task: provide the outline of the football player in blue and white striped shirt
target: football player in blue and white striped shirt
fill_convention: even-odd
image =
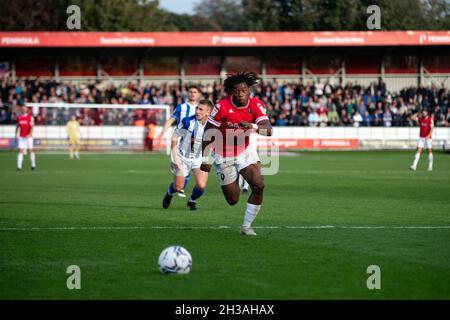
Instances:
[[[202,93],[199,87],[195,85],[191,85],[188,89],[188,101],[181,104],[177,105],[173,113],[170,118],[166,121],[160,134],[157,138],[161,138],[173,124],[176,122],[177,128],[181,128],[183,119],[188,118],[195,116],[195,111],[199,101],[202,97]],[[190,175],[188,175],[185,180],[182,190],[177,194],[181,197],[185,197],[184,190],[186,187],[190,177]]]
[[[196,108],[195,115],[188,118],[185,117],[173,134],[171,145],[171,170],[174,176],[174,180],[170,185],[163,200],[163,208],[167,209],[170,205],[173,194],[182,190],[186,178],[192,170],[194,175],[196,184],[193,190],[192,194],[187,203],[190,210],[196,210],[196,200],[203,195],[206,187],[208,177],[208,173],[199,169],[202,162],[202,139],[205,125],[212,110],[212,103],[208,100],[201,100]]]

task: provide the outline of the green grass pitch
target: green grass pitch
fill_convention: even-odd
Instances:
[[[386,151],[366,152],[309,152],[296,156],[281,156],[279,174],[265,177],[266,186],[263,207],[255,223],[257,237],[245,237],[238,234],[245,208],[246,196],[234,208],[227,205],[219,187],[215,173],[211,173],[206,194],[198,202],[199,211],[193,214],[187,210],[186,200],[175,196],[169,210],[162,209],[161,202],[170,180],[168,157],[162,155],[136,154],[101,155],[83,154],[81,160],[70,160],[67,155],[37,154],[38,170],[30,172],[28,156],[22,172],[15,172],[15,153],[0,153],[0,299],[450,299],[450,156],[436,151],[434,172],[426,172],[427,157],[424,153],[416,173],[408,170],[414,152]],[[187,248],[193,256],[193,272],[185,276],[162,276],[157,269],[157,259],[162,249],[176,243]],[[370,290],[366,287],[367,269],[371,264],[381,267],[381,290]],[[77,264],[81,269],[81,290],[68,290],[66,267]],[[186,193],[192,191],[192,180]],[[335,226],[331,228],[313,228],[321,226]]]

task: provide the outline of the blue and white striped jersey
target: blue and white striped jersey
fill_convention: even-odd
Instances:
[[[179,126],[175,132],[179,137],[178,144],[178,150],[179,154],[186,158],[198,158],[202,156],[202,140],[205,126],[207,122],[204,124],[197,120],[195,115],[191,116],[191,117],[183,119]]]
[[[180,104],[175,108],[175,110],[170,118],[172,118],[176,119],[177,127],[177,128],[181,128],[182,126],[181,122],[184,118],[194,116],[197,105],[191,105],[187,102],[184,103]]]

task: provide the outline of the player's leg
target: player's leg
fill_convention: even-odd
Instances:
[[[74,151],[75,151],[74,153],[76,158],[79,159],[80,157],[80,153],[79,155],[80,149],[80,143],[77,137],[74,142]]]
[[[417,165],[420,159],[421,151],[422,153],[422,148],[418,147],[417,146],[416,151],[414,157],[413,163],[410,168],[411,170],[415,171],[417,167]]]
[[[169,186],[163,200],[163,208],[167,209],[169,207],[174,193],[180,192],[184,183],[185,177],[183,176],[177,176],[175,175],[173,180]]]
[[[225,161],[223,162],[215,163],[215,167],[216,171],[223,193],[228,204],[232,206],[238,203],[240,194],[239,181],[238,176],[239,178],[239,173],[238,173],[235,161]]]
[[[432,145],[432,141],[431,139],[427,139],[426,144],[426,148],[428,156],[428,171],[432,171],[433,169],[433,160]]]
[[[187,173],[189,169],[187,165],[188,165],[185,161],[181,160],[180,167],[175,167],[172,163],[171,170],[174,176],[173,183],[172,181],[163,199],[163,208],[167,209],[170,205],[172,197],[174,193],[180,192],[183,187]]]
[[[187,205],[190,209],[191,210],[195,211],[197,209],[196,206],[196,200],[201,197],[204,193],[205,191],[208,178],[208,173],[203,171],[198,168],[193,168],[192,171],[193,172],[196,183],[196,184],[193,189],[192,194],[187,203]]]
[[[69,155],[72,160],[74,157],[74,148],[72,138],[69,138],[68,147]]]
[[[251,189],[251,193],[248,199],[246,211],[244,216],[244,220],[241,229],[241,233],[247,235],[256,235],[256,233],[252,230],[251,225],[260,211],[263,199],[264,181],[263,177],[261,173],[261,162],[256,162],[240,170],[240,172],[244,178],[249,184]]]
[[[23,159],[24,155],[24,150],[23,145],[22,147],[19,139],[19,145],[17,159],[17,171],[20,171],[22,168]]]
[[[417,167],[417,165],[419,161],[422,150],[425,146],[425,143],[424,139],[420,138],[418,142],[418,147],[417,145],[416,152],[414,158],[413,163],[410,168],[411,170],[415,171]]]
[[[36,156],[33,149],[34,145],[33,140],[33,138],[28,138],[27,144],[28,142],[29,157],[30,155],[31,169],[34,170],[35,170],[36,166]]]
[[[243,193],[247,193],[249,189],[249,185],[247,181],[244,179],[242,175],[239,175],[239,185]]]
[[[190,173],[186,176],[183,187],[182,188],[178,193],[179,198],[180,197],[184,197],[182,198],[186,197],[185,192],[185,190],[190,178]]]

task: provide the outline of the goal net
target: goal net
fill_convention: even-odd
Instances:
[[[157,151],[169,153],[171,132],[167,132],[162,139],[158,138],[164,123],[170,116],[170,107],[166,105],[101,104],[72,104],[55,102],[57,103],[27,103],[26,105],[32,108],[32,113],[35,120],[35,127],[33,135],[35,142],[35,148],[39,150],[61,150],[67,148],[67,141],[66,124],[74,115],[80,124],[81,149],[87,151]]]

